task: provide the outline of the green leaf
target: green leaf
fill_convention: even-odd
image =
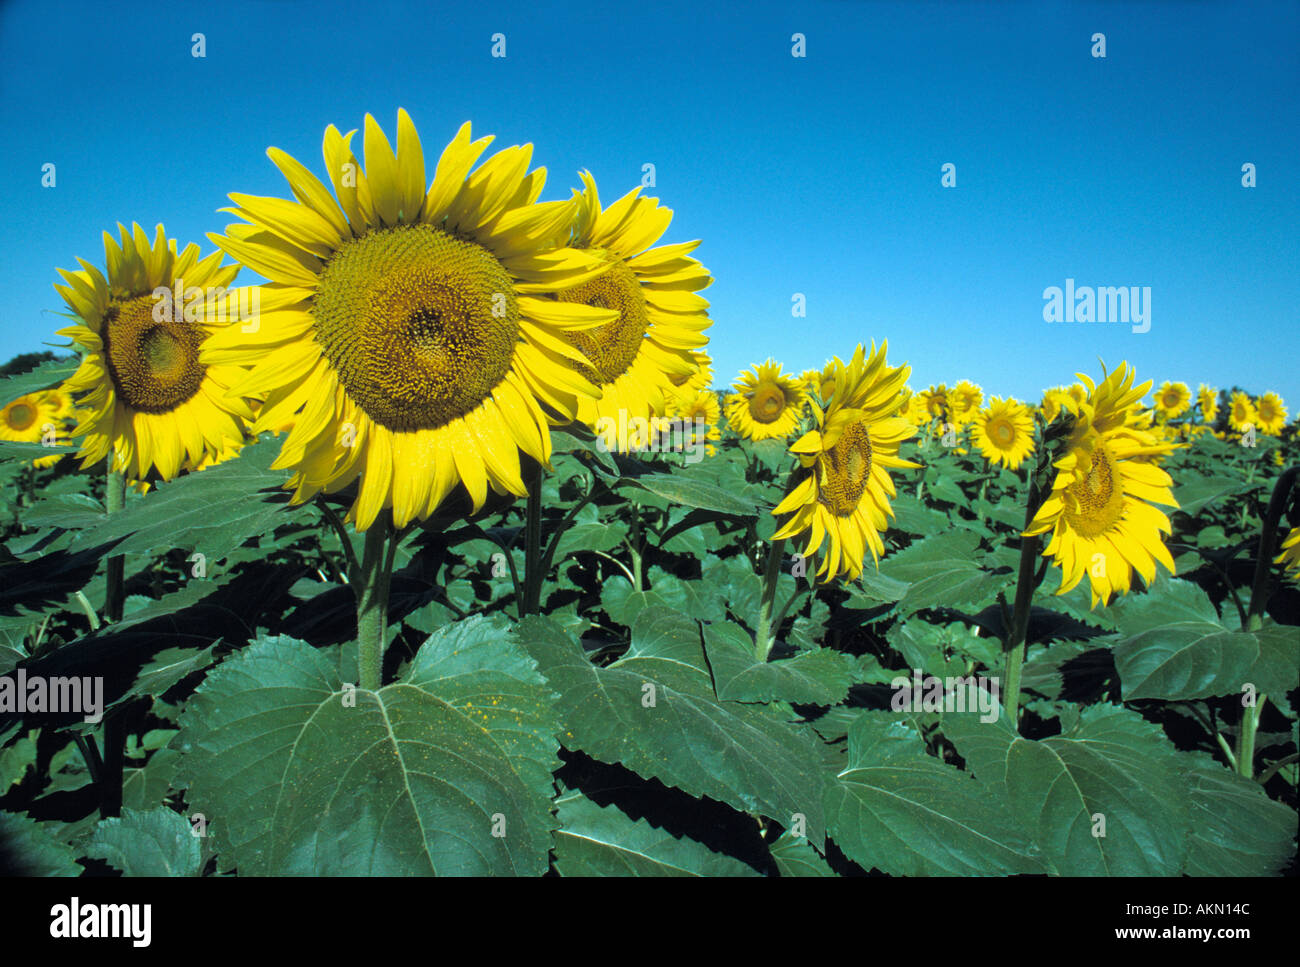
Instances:
[[[867,712],[849,730],[849,765],[826,788],[826,810],[829,833],[846,855],[864,867],[895,875],[994,875],[1041,871],[1022,832],[1007,818],[1005,808],[985,784],[927,755],[914,730],[887,714]]]
[[[300,522],[307,509],[286,510],[287,495],[280,489],[287,476],[269,467],[278,454],[279,444],[273,437],[246,447],[238,457],[198,473],[188,474],[156,488],[104,522],[79,533],[73,549],[96,546],[125,538],[112,549],[115,554],[135,553],[152,554],[177,548],[203,552],[209,565],[243,543],[246,539],[271,531],[282,523]]]
[[[1259,646],[1259,660],[1243,681],[1253,683],[1257,691],[1280,699],[1300,684],[1300,628],[1270,624],[1250,633]]]
[[[21,396],[53,388],[75,373],[79,367],[81,360],[79,356],[74,355],[63,359],[48,360],[25,373],[0,379],[0,406],[6,405]]]
[[[752,702],[782,701],[801,704],[835,705],[847,696],[850,684],[850,660],[844,655],[831,649],[821,648],[801,653],[792,658],[761,662],[755,658],[753,641],[748,632],[736,625],[715,623],[706,626],[704,640],[718,698],[727,701]]]
[[[1059,875],[1178,875],[1187,855],[1188,810],[1177,755],[1160,728],[1121,706],[1095,706],[1083,709],[1079,726],[1071,734],[1037,741],[1015,735],[1004,716],[994,723],[982,723],[972,716],[945,716],[943,730],[978,778],[1005,791],[1013,815],[1036,844],[1049,871]],[[1104,836],[1093,833],[1101,830],[1099,819],[1104,819]]]
[[[25,815],[0,811],[0,870],[11,876],[78,876],[84,871],[77,862],[75,851],[46,827]]]
[[[1294,810],[1269,798],[1259,785],[1225,768],[1214,766],[1202,766],[1192,770],[1187,777],[1191,788],[1191,823],[1190,848],[1185,872],[1192,876],[1276,876],[1295,852],[1296,815]]]
[[[711,850],[699,842],[683,837],[675,837],[643,820],[633,820],[615,806],[601,807],[574,790],[556,800],[561,828],[555,833],[555,866],[564,876],[756,876],[757,872],[742,862]]]
[[[833,877],[837,875],[829,866],[826,861],[808,842],[806,838],[794,835],[787,829],[769,848],[770,853],[775,862],[782,877]]]
[[[787,825],[794,814],[804,814],[809,838],[820,845],[824,836],[821,802],[822,776],[815,766],[818,754],[811,740],[770,715],[750,706],[715,700],[697,629],[691,643],[690,618],[647,614],[633,628],[633,647],[623,659],[604,669],[591,664],[576,641],[548,618],[528,617],[517,628],[518,639],[537,660],[545,678],[560,694],[557,705],[565,725],[561,740],[566,747],[583,751],[601,761],[620,764],[645,777],[656,779],[696,796],[708,796],[741,811],[763,813]]]
[[[39,730],[34,729],[29,731],[12,744],[0,750],[0,796],[4,795],[14,786],[21,782],[29,769],[36,764],[37,748],[35,737],[39,734]]]
[[[169,808],[159,807],[146,812],[123,808],[121,817],[105,819],[98,823],[87,847],[87,855],[104,860],[128,876],[180,877],[197,876],[201,870],[200,841],[185,818]]]
[[[1262,484],[1247,484],[1239,477],[1223,476],[1195,476],[1176,482],[1173,494],[1178,503],[1177,511],[1194,518],[1198,517],[1210,506],[1226,496],[1240,496],[1249,491],[1258,489]]]
[[[993,598],[998,588],[998,580],[982,570],[974,560],[979,537],[967,530],[959,530],[926,538],[881,561],[880,572],[886,577],[910,585],[898,603],[902,613],[907,614],[926,608],[958,608],[982,603]]]
[[[730,492],[691,476],[687,471],[675,473],[650,473],[635,477],[624,477],[622,483],[644,489],[677,505],[708,510],[740,517],[755,517],[759,510],[753,503]]]
[[[59,445],[47,445],[42,442],[0,440],[0,460],[32,460],[52,456],[78,452],[77,448]]]
[[[557,761],[552,696],[533,664],[507,636],[503,621],[474,617],[429,637],[401,679],[374,692],[341,688],[337,656],[284,637],[262,638],[210,674],[182,714],[180,781],[188,784],[190,806],[209,817],[209,833],[243,873],[331,875],[490,874],[539,874],[547,870],[551,827],[549,775]]]

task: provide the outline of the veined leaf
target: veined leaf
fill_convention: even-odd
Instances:
[[[760,663],[755,657],[753,640],[745,630],[734,624],[713,623],[706,626],[704,640],[718,698],[727,701],[752,702],[784,701],[798,704],[833,705],[847,697],[850,683],[850,660],[842,653],[823,648],[803,652],[791,658]]]
[[[161,806],[145,812],[123,807],[122,816],[99,821],[87,847],[87,854],[105,861],[128,876],[184,877],[198,875],[201,871],[201,839],[197,837],[186,819],[171,809]]]

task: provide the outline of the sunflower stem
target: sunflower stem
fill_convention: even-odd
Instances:
[[[525,589],[523,614],[529,615],[538,613],[543,577],[541,570],[542,551],[541,542],[541,516],[543,472],[540,464],[534,462],[527,472],[525,483],[528,492],[525,523]]]
[[[1237,773],[1247,779],[1254,779],[1254,760],[1257,731],[1267,696],[1261,693],[1254,705],[1244,707],[1235,756]]]
[[[387,548],[390,526],[386,515],[382,515],[366,530],[363,555],[358,574],[350,581],[357,599],[358,666],[361,688],[376,692],[381,684],[383,659],[387,620],[387,591],[390,575],[384,573],[391,565],[392,557]]]
[[[763,589],[755,637],[755,657],[762,662],[766,662],[774,644],[773,610],[780,573],[786,539],[773,539],[770,543],[763,581]]]
[[[125,557],[119,554],[108,558],[106,566],[106,584],[105,617],[109,623],[121,621],[124,596],[124,573]],[[110,452],[107,464],[106,489],[106,512],[110,515],[123,511],[125,505],[125,480],[123,474],[113,468],[114,454]]]
[[[1021,672],[1027,646],[1026,640],[1033,595],[1041,576],[1035,574],[1040,540],[1039,535],[1027,536],[1022,536],[1018,577],[1011,623],[1004,643],[1005,661],[1003,683],[1003,707],[1010,715],[1013,730],[1018,732]],[[1037,475],[1031,475],[1024,530],[1029,529],[1039,509],[1040,497]]]
[[[1284,471],[1277,480],[1271,495],[1262,526],[1248,614],[1247,629],[1252,631],[1260,629],[1270,593],[1269,583],[1281,515],[1292,487],[1300,470],[1300,466],[1293,466]]]

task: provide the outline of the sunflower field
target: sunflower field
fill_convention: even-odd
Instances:
[[[369,115],[360,139],[328,127],[318,169],[270,147],[291,198],[231,194],[233,222],[204,249],[134,225],[104,235],[104,260],[57,271],[69,342],[59,355],[0,381],[0,491],[0,867],[27,875],[229,876],[234,875],[824,876],[855,875],[1255,876],[1294,873],[1300,769],[1300,436],[1282,398],[1264,388],[1157,382],[1121,361],[1044,374],[1040,400],[987,396],[973,373],[951,385],[914,386],[880,332],[800,374],[769,358],[728,380],[708,358],[710,274],[692,241],[672,241],[670,209],[635,189],[608,203],[585,171],[568,200],[540,202],[547,175],[524,145],[495,150],[466,123],[434,161],[403,110],[392,141]]]

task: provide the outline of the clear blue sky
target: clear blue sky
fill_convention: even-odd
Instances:
[[[101,232],[119,221],[165,226],[185,243],[228,224],[226,192],[289,195],[264,148],[279,145],[319,173],[324,126],[358,129],[367,110],[392,134],[399,105],[409,111],[434,157],[464,119],[503,145],[531,141],[550,174],[544,198],[566,198],[580,168],[591,168],[608,201],[639,182],[644,162],[657,165],[656,195],[677,212],[665,242],[703,238],[697,253],[714,274],[711,343],[719,385],[770,354],[797,371],[849,352],[858,340],[889,339],[891,361],[910,361],[914,386],[971,377],[992,393],[1025,396],[1127,358],[1142,376],[1282,392],[1294,416],[1300,406],[1300,3],[1271,3],[539,3],[403,4],[384,2],[71,3],[12,0],[0,5],[0,123],[11,141],[0,162],[7,227],[0,235],[0,360],[56,339],[56,267],[74,267],[77,254],[102,265]],[[1152,329],[1044,323],[1042,291],[1071,277],[1080,285],[1151,285]],[[1258,187],[1241,188],[1241,165],[1256,164]],[[57,163],[57,187],[41,187],[41,165]],[[791,318],[792,293],[806,294],[807,318]],[[1092,33],[1106,34],[1106,59],[1090,56]],[[956,164],[957,188],[941,188],[940,167]],[[192,33],[206,34],[206,59],[191,57]],[[489,56],[495,32],[506,34],[506,59]],[[792,33],[806,35],[806,58],[791,57]]]

